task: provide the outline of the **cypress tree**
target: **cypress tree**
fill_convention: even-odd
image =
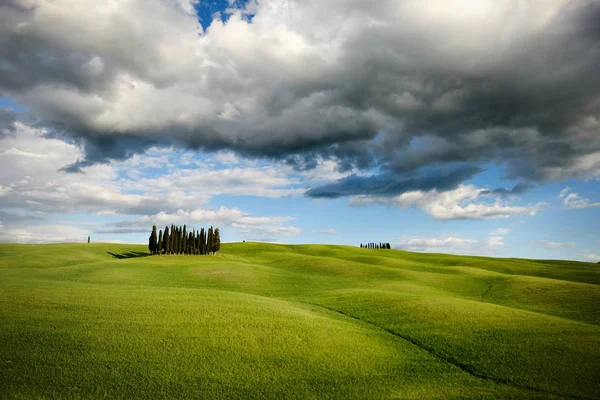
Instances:
[[[201,228],[200,237],[200,254],[203,255],[205,254],[205,232],[204,228]]]
[[[220,237],[220,232],[219,228],[216,228],[214,232],[214,251],[216,252],[220,251],[220,244],[221,246]]]
[[[181,228],[180,233],[181,237],[180,246],[179,250],[180,254],[184,254],[185,244],[185,237],[183,228]]]
[[[179,228],[177,227],[175,227],[175,234],[174,241],[173,254],[178,254],[179,238]]]
[[[169,253],[169,254],[173,254],[174,249],[175,231],[174,225],[172,223],[170,233]]]
[[[178,254],[179,238],[179,227],[175,226],[175,237],[173,250],[173,254]]]
[[[189,254],[193,255],[194,254],[195,242],[195,230],[193,229],[189,236],[189,242],[188,240],[189,246]]]
[[[186,226],[184,223],[182,234],[182,246],[181,251],[184,255],[185,254],[187,253],[186,249],[187,245],[187,231]]]
[[[148,247],[151,254],[155,254],[157,245],[156,225],[153,225],[152,231],[150,236],[149,239],[149,245]]]
[[[179,254],[183,254],[184,252],[185,238],[183,228],[181,228],[180,231],[180,241],[179,250]]]
[[[87,242],[89,245],[90,241],[90,236],[88,236]]]
[[[157,246],[156,253],[160,255],[162,251],[163,241],[163,237],[162,230],[159,231],[159,236]]]
[[[169,236],[169,230],[168,226],[165,226],[165,229],[163,235],[163,246],[161,250],[162,251],[164,251],[164,254],[168,254],[169,244],[170,237]]]

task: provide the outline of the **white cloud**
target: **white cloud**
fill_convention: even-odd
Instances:
[[[567,207],[573,209],[581,209],[593,207],[600,207],[600,202],[591,202],[589,199],[580,197],[578,193],[569,193],[567,196],[567,188],[561,192],[560,197],[564,197],[563,204]]]
[[[111,233],[115,234],[124,233],[147,232],[152,225],[156,224],[159,229],[172,224],[187,224],[189,229],[204,227],[211,225],[222,228],[227,227],[248,240],[271,242],[279,242],[281,238],[295,236],[302,232],[299,228],[287,224],[295,218],[289,216],[271,217],[254,216],[235,208],[221,207],[217,209],[195,209],[191,211],[179,210],[173,213],[161,212],[153,215],[142,216],[134,220],[128,220],[112,223],[111,227],[99,230],[100,233]]]
[[[137,155],[125,161],[83,168],[83,173],[70,174],[59,170],[66,162],[74,162],[83,155],[79,147],[45,136],[46,132],[17,122],[15,134],[0,140],[0,160],[5,168],[0,178],[0,211],[6,215],[21,215],[25,210],[29,219],[37,218],[28,225],[27,221],[4,223],[4,228],[15,233],[9,237],[4,235],[0,240],[31,242],[63,241],[74,239],[83,233],[75,228],[57,228],[57,235],[39,236],[39,217],[51,219],[55,213],[88,213],[100,216],[138,216],[138,218],[112,225],[97,227],[96,232],[111,234],[144,232],[154,223],[161,225],[175,223],[199,223],[230,227],[257,237],[278,237],[298,234],[300,230],[287,224],[293,217],[267,217],[251,215],[236,208],[207,209],[206,204],[212,196],[223,194],[270,197],[299,196],[305,189],[295,188],[299,178],[289,175],[290,169],[268,165],[246,164],[242,158],[231,160],[236,164],[227,168],[216,169],[205,160],[190,152],[175,152],[171,149],[153,150],[144,155]]]
[[[5,227],[0,226],[0,242],[8,242],[29,243],[33,244],[38,243],[75,242],[85,243],[91,231],[67,225],[35,225],[37,226],[17,227]]]
[[[138,220],[144,227],[155,223],[159,225],[174,223],[195,222],[208,224],[232,226],[236,228],[246,228],[250,226],[259,226],[279,224],[291,221],[293,217],[257,217],[243,212],[236,208],[228,208],[223,206],[217,209],[195,209],[191,211],[178,210],[174,213],[161,212],[151,216],[143,216]]]
[[[494,250],[505,245],[501,236],[495,236],[482,240],[473,239],[456,234],[442,234],[433,236],[404,236],[398,239],[392,247],[409,251],[432,252],[436,252],[460,254],[493,254]]]
[[[252,241],[271,242],[280,242],[285,237],[290,237],[295,236],[301,233],[301,229],[291,226],[275,226],[273,227],[248,227],[239,231],[240,235],[245,238],[244,240]]]
[[[531,243],[545,247],[550,248],[555,248],[553,249],[562,248],[573,247],[577,246],[577,242],[556,242],[545,240],[539,240],[537,241],[531,242]]]
[[[333,235],[338,233],[338,231],[334,229],[329,229],[327,230],[322,230],[313,232],[313,234],[318,234]]]
[[[407,192],[395,197],[382,197],[363,195],[350,198],[349,205],[358,207],[373,204],[380,204],[392,206],[403,209],[413,207],[420,208],[435,218],[440,220],[463,219],[481,220],[490,219],[508,218],[515,215],[534,215],[542,208],[542,203],[526,206],[513,206],[508,202],[497,198],[493,203],[481,201],[489,196],[489,191],[485,189],[480,189],[472,185],[462,185],[453,190],[441,192],[433,190],[427,192],[421,191]]]
[[[489,235],[496,236],[505,236],[512,232],[512,229],[504,228],[499,228],[489,233]]]
[[[491,236],[493,237],[488,238],[485,242],[488,246],[495,247],[505,246],[504,245],[504,238],[501,236]]]
[[[591,253],[586,253],[584,256],[586,259],[591,261],[592,262],[596,262],[600,261],[600,256],[599,254]]]
[[[45,132],[17,122],[15,134],[0,141],[0,162],[11,167],[4,169],[0,179],[0,195],[3,207],[25,207],[32,211],[45,213],[62,212],[88,212],[102,214],[144,215],[182,210],[193,210],[206,204],[210,197],[221,194],[248,195],[274,198],[303,195],[305,189],[294,187],[300,183],[297,178],[289,176],[289,170],[270,165],[260,166],[239,164],[231,168],[213,169],[192,158],[192,153],[176,153],[169,149],[150,151],[148,155],[137,155],[126,161],[88,167],[79,174],[70,174],[59,170],[67,163],[75,161],[83,156],[81,149],[76,146],[45,136]],[[146,175],[148,170],[152,171],[153,176]]]
[[[571,187],[567,186],[561,191],[558,197],[558,198],[562,198],[561,199],[566,197],[569,191],[571,191]]]

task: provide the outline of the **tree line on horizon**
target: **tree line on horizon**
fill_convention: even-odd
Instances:
[[[180,226],[176,226],[172,224],[170,230],[167,225],[164,230],[157,231],[156,225],[153,225],[151,234],[150,234],[148,247],[151,254],[156,255],[164,254],[169,255],[185,254],[186,255],[199,255],[214,254],[220,250],[221,241],[219,228],[213,229],[212,225],[207,231],[206,229],[188,231],[186,225]]]
[[[379,243],[375,242],[369,242],[371,243],[362,244],[361,242],[360,246],[361,248],[380,249],[391,249],[390,243],[386,243],[380,242]]]

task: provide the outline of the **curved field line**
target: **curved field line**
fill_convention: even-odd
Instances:
[[[522,384],[512,382],[506,379],[489,377],[474,370],[466,364],[462,363],[454,358],[440,354],[433,348],[423,344],[408,336],[398,333],[387,328],[346,313],[346,312],[328,307],[323,305],[305,302],[307,304],[325,309],[342,315],[346,317],[374,327],[375,328],[384,331],[413,345],[425,351],[429,354],[438,359],[454,366],[473,377],[494,382],[508,386],[527,390],[541,394],[555,396],[559,398],[568,398],[582,400],[592,400],[592,398],[577,395],[558,393],[543,389]]]

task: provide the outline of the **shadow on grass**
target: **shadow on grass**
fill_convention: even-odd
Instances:
[[[122,259],[134,258],[145,257],[150,256],[150,253],[144,252],[128,252],[119,254],[117,253],[108,252],[113,258]]]

